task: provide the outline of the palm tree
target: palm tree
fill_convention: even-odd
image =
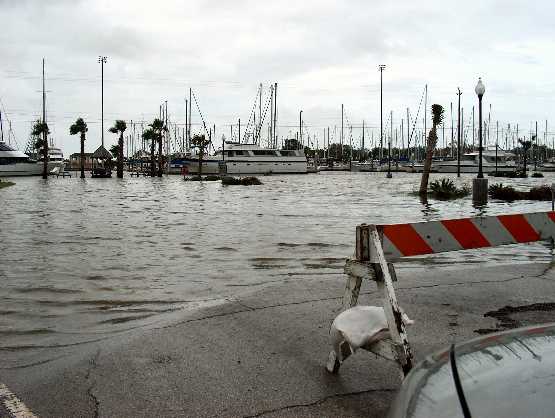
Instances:
[[[116,120],[113,127],[109,128],[109,132],[114,133],[119,133],[118,145],[117,164],[117,178],[123,178],[123,134],[127,127],[125,120]]]
[[[419,193],[421,195],[427,195],[428,182],[431,169],[433,153],[437,142],[437,127],[441,122],[443,118],[443,112],[444,110],[442,106],[438,104],[434,104],[432,107],[432,122],[433,124],[427,139],[426,154],[421,181]]]
[[[195,135],[191,138],[191,142],[193,146],[198,147],[198,159],[199,163],[198,174],[200,177],[202,174],[202,163],[205,151],[205,150],[210,142],[210,140],[206,140],[205,135]]]
[[[50,132],[47,123],[37,120],[33,126],[32,132],[32,136],[36,137],[35,144],[35,149],[42,153],[43,157],[43,169],[42,178],[47,180],[48,174],[48,145],[47,136]]]
[[[155,173],[155,156],[154,152],[156,137],[156,135],[153,129],[149,128],[143,131],[142,138],[146,141],[150,141],[151,146],[150,147],[150,154],[151,158],[150,173],[151,177],[154,177]]]
[[[162,141],[162,134],[165,129],[164,122],[160,119],[156,118],[149,126],[151,127],[154,132],[156,136],[156,140],[158,141],[158,177],[162,177],[163,170]]]
[[[88,130],[87,125],[82,118],[78,118],[75,123],[70,126],[70,134],[73,135],[80,134],[80,166],[81,178],[85,178],[84,170],[85,160],[84,151],[85,135]]]
[[[523,164],[524,162],[523,169],[523,176],[526,177],[527,173],[527,157],[528,151],[532,146],[532,141],[528,140],[529,141],[519,139],[518,141],[521,145],[523,149]]]
[[[119,155],[119,145],[117,144],[115,144],[111,146],[109,151],[110,151],[111,155],[112,153],[113,158],[117,160],[117,159]]]

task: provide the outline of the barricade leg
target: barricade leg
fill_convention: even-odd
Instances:
[[[342,303],[342,312],[357,305],[362,279],[360,276],[347,275],[347,278],[345,290]],[[326,365],[326,369],[331,373],[338,373],[341,363],[352,354],[351,348],[347,342],[343,341],[340,346],[342,357],[342,361],[337,357],[337,353],[333,350],[330,351]]]

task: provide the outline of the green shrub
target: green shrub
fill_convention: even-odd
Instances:
[[[542,178],[544,177],[543,173],[539,172],[536,172],[532,173],[531,177],[536,178]]]
[[[230,176],[225,176],[223,177],[222,178],[222,184],[225,185],[247,185],[245,186],[254,185],[261,185],[262,183],[258,178],[254,177],[235,178]]]
[[[466,186],[458,188],[451,179],[447,178],[443,178],[439,180],[435,180],[430,183],[428,195],[433,198],[445,200],[450,199],[454,199],[464,197],[470,194],[470,189]]]
[[[510,201],[521,200],[525,198],[524,193],[516,190],[510,186],[505,186],[501,183],[493,184],[488,188],[488,192],[491,198],[496,199]]]
[[[552,194],[551,187],[547,185],[543,185],[541,186],[533,187],[528,193],[528,199],[533,200],[550,201],[552,198]]]

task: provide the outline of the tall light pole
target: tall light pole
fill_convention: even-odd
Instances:
[[[383,157],[383,71],[386,67],[386,65],[381,64],[378,66],[380,73],[380,161]]]
[[[301,110],[300,109],[299,116],[299,136],[298,147],[302,144],[302,115],[303,111]],[[297,148],[300,149],[302,149],[301,148]]]
[[[478,173],[477,178],[483,178],[482,163],[482,99],[485,92],[485,87],[480,77],[475,88],[475,91],[478,96],[479,100],[479,162]]]
[[[457,177],[460,177],[460,164],[461,142],[461,112],[460,97],[462,93],[461,94],[460,88],[457,88],[458,92],[457,91],[458,99],[458,110],[457,131]]]
[[[479,162],[477,178],[473,178],[473,202],[478,205],[482,205],[487,202],[488,194],[488,179],[483,177],[482,162],[482,155],[483,149],[482,145],[483,137],[482,114],[482,99],[485,92],[485,87],[480,77],[475,88],[475,91],[479,99]]]
[[[101,63],[101,133],[102,147],[104,147],[104,124],[103,126],[104,121],[103,116],[103,66],[107,61],[107,57],[105,56],[99,56],[98,58],[98,62]]]

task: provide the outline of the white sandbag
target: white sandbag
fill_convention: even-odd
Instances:
[[[330,333],[330,341],[339,359],[342,360],[340,345],[343,341],[347,341],[354,353],[360,347],[369,345],[382,339],[389,338],[389,331],[385,314],[383,307],[371,306],[355,306],[339,314],[334,320],[331,326]],[[402,311],[402,320],[406,325],[410,325],[415,322],[410,320],[406,314]]]

